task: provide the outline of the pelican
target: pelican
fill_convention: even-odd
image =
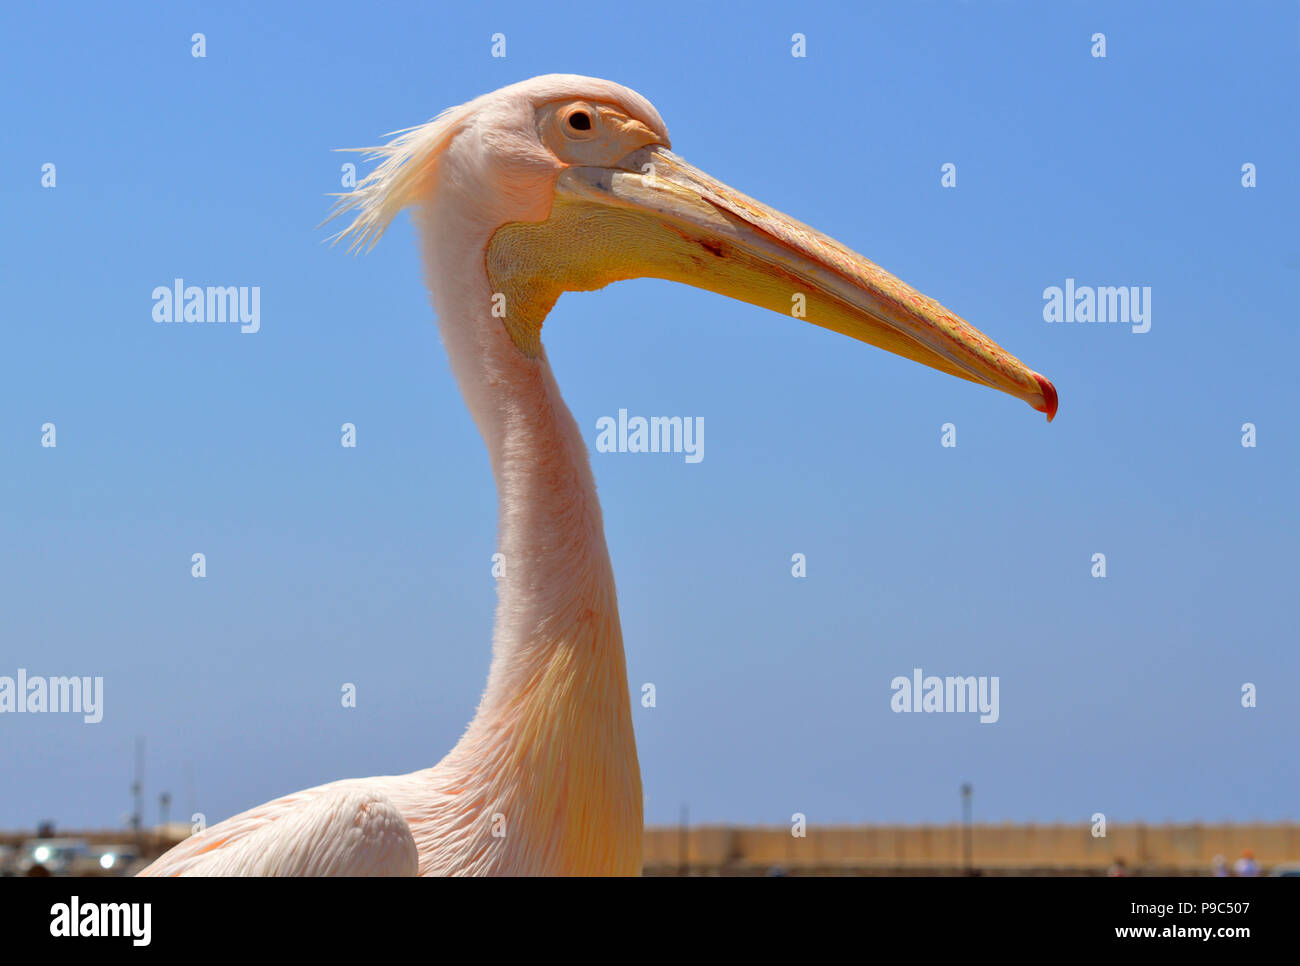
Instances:
[[[597,290],[616,280],[651,277],[686,283],[787,315],[801,294],[807,321],[958,377],[1016,396],[1052,420],[1058,400],[1053,385],[950,311],[847,247],[715,180],[673,153],[665,123],[644,96],[611,81],[572,75],[548,75],[517,83],[453,108],[369,151],[379,163],[334,209],[354,218],[340,234],[352,250],[372,248],[401,209],[412,208],[442,339],[461,391],[485,442],[499,497],[499,549],[508,563],[499,588],[490,672],[477,712],[456,746],[436,766],[405,775],[339,781],[292,794],[228,819],[179,844],[144,870],[146,875],[263,874],[640,874],[642,859],[642,794],[616,592],[595,485],[582,433],[561,397],[541,340],[543,323],[561,292]]]

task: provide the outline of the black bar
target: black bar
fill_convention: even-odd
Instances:
[[[992,953],[1132,949],[1141,953],[1201,946],[1227,957],[1252,948],[1294,947],[1300,894],[1283,878],[835,878],[773,884],[771,878],[701,878],[596,882],[573,880],[542,885],[531,881],[277,880],[84,878],[0,879],[0,932],[6,953],[65,950],[93,956],[102,948],[213,952],[284,949],[337,952],[353,939],[362,945],[383,936],[379,949],[416,941],[432,950],[468,941],[473,947],[536,925],[535,941],[554,950],[612,928],[635,945],[704,929],[734,947],[766,941],[772,928],[814,948],[833,943],[868,952],[879,942],[904,940],[924,952],[923,963],[940,950]],[[67,925],[73,895],[86,922],[88,904],[149,903],[149,946],[135,946],[133,937],[54,936],[50,931]],[[1118,934],[1132,929],[1155,929],[1151,935]],[[1187,931],[1211,929],[1208,939]],[[1243,935],[1222,935],[1224,929],[1245,930]]]

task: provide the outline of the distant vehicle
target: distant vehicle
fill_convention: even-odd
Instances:
[[[31,839],[23,845],[18,859],[15,865],[15,870],[18,875],[71,875],[72,866],[89,854],[89,845],[84,840],[65,838]]]
[[[0,876],[9,876],[16,875],[14,865],[17,851],[14,847],[6,845],[0,845]]]
[[[1300,863],[1286,863],[1273,866],[1270,872],[1270,876],[1287,877],[1300,877]]]
[[[70,874],[82,876],[120,876],[129,875],[138,870],[139,854],[133,845],[119,843],[91,847],[86,855],[77,859],[70,867]]]

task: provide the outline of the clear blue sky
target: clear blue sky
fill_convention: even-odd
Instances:
[[[665,117],[678,153],[721,179],[833,235],[957,311],[1057,384],[1061,413],[1052,426],[1023,404],[793,320],[690,288],[646,280],[561,299],[545,330],[558,380],[594,448],[596,419],[618,413],[703,416],[707,455],[696,465],[672,455],[593,455],[620,592],[631,685],[656,684],[657,708],[634,708],[649,819],[756,823],[953,821],[968,780],[979,820],[1273,820],[1297,817],[1297,413],[1300,9],[1293,3],[1230,5],[971,3],[746,5],[743,15],[699,4],[680,14],[641,4],[408,4],[9,6],[0,35],[4,128],[3,350],[0,364],[0,673],[103,675],[106,716],[97,726],[68,715],[0,715],[0,827],[114,825],[128,809],[134,737],[147,736],[147,820],[161,790],[213,821],[284,793],[337,778],[406,772],[437,763],[471,717],[486,676],[494,601],[495,494],[483,447],[445,364],[406,215],[371,254],[354,260],[315,230],[340,182],[341,146],[363,145],[503,84],[557,70],[612,78],[645,93]],[[153,323],[151,291],[179,276],[192,283],[261,286],[261,331]],[[920,665],[927,673],[999,676],[1000,720],[890,712],[890,680]],[[1152,330],[1043,322],[1043,290],[1065,283],[1151,286]],[[340,707],[341,683],[357,684],[358,708]],[[338,445],[343,421],[357,425],[357,449]],[[190,577],[191,553],[207,554],[207,579]],[[1240,707],[1243,683],[1258,685],[1258,708]],[[42,423],[57,424],[57,448],[41,448]],[[193,32],[206,33],[207,58],[190,57]],[[1095,31],[1107,34],[1107,58],[1089,56]],[[957,448],[939,446],[944,422],[957,425]],[[807,35],[807,58],[790,56],[792,33]],[[1092,554],[1107,554],[1107,578],[1090,576]],[[493,33],[507,35],[507,58],[490,57]],[[807,554],[808,577],[790,576],[794,552]],[[957,165],[957,187],[940,187],[942,164]],[[45,162],[57,164],[57,187],[40,187]],[[1246,421],[1257,424],[1258,447],[1240,445]],[[1242,188],[1242,164],[1256,165],[1258,187]]]

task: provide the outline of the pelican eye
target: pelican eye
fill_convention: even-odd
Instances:
[[[568,116],[568,123],[571,128],[582,131],[587,131],[591,129],[592,125],[590,115],[583,111],[576,111]]]

